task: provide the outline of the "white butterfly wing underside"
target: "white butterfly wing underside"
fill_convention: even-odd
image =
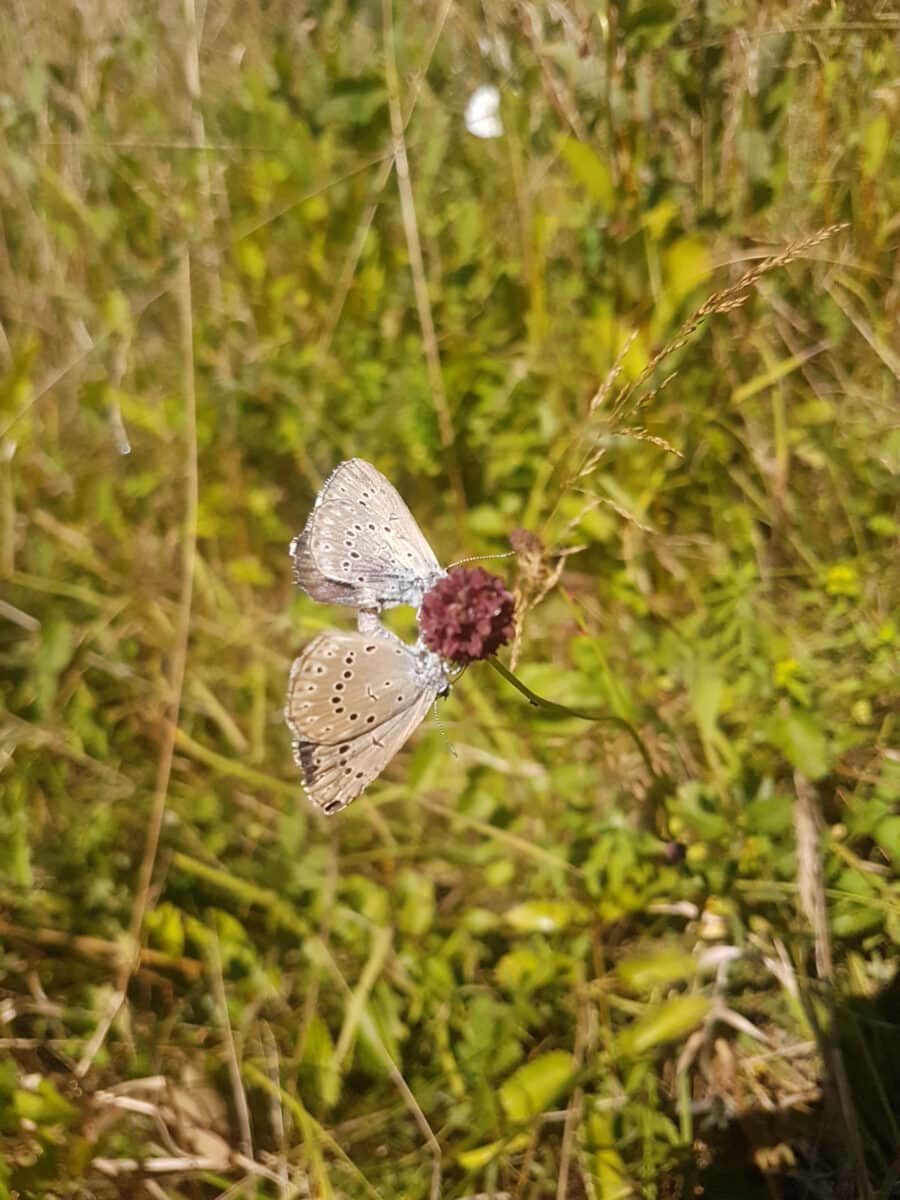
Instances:
[[[291,548],[296,582],[315,600],[371,610],[405,604],[418,607],[424,594],[443,573],[435,556],[399,493],[375,467],[361,459],[351,459],[338,465],[324,485],[302,533],[293,538]]]
[[[412,648],[390,635],[368,637],[360,633],[329,631],[318,635],[295,661],[291,671],[285,715],[294,739],[294,757],[302,771],[305,788],[311,800],[326,813],[337,812],[351,802],[377,777],[425,717],[437,696],[447,688],[447,677],[439,658]]]

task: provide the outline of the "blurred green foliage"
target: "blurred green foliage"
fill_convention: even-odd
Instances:
[[[600,3],[395,6],[392,25],[415,208],[453,441],[443,438],[415,293],[416,262],[394,175],[382,5],[371,4],[120,5],[91,2],[13,6],[0,15],[3,172],[0,176],[0,900],[0,1195],[134,1196],[156,1160],[198,1155],[203,1165],[157,1175],[147,1195],[218,1196],[245,1173],[244,1196],[427,1197],[438,1150],[444,1197],[677,1196],[715,1152],[717,1125],[815,1101],[833,988],[850,1062],[867,1060],[854,1103],[817,1138],[747,1135],[742,1162],[838,1177],[848,1196],[882,1186],[896,1160],[896,1024],[868,1009],[892,977],[899,939],[900,462],[897,251],[900,198],[897,19],[874,5]],[[530,708],[487,669],[470,668],[442,709],[446,738],[431,723],[350,811],[326,822],[305,804],[280,712],[291,658],[315,630],[350,619],[296,594],[286,551],[331,466],[352,454],[374,461],[400,488],[442,560],[503,551],[520,525],[569,558],[559,582],[525,618],[518,674],[558,702],[605,710],[639,728],[654,774],[624,732]],[[174,761],[140,964],[122,1011],[80,1078],[74,1072],[108,1006],[127,936],[167,720],[191,470],[200,480],[194,594]],[[741,305],[712,315],[680,345],[679,331],[698,304],[774,250],[837,222],[846,228],[762,277]],[[198,454],[191,462],[179,264],[189,254]],[[821,878],[797,847],[798,797],[810,780],[823,816]],[[466,101],[485,82],[498,86],[503,136],[478,140],[465,130]],[[834,977],[815,978],[823,941],[804,896],[826,900]]]

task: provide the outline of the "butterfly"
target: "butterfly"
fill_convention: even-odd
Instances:
[[[411,647],[380,626],[377,633],[326,631],[316,636],[292,665],[284,716],[293,736],[294,758],[302,772],[305,788],[312,802],[328,815],[343,809],[375,779],[420,724],[437,697],[448,694],[450,679],[442,659],[419,642]]]
[[[408,508],[396,489],[375,467],[361,459],[351,459],[338,465],[326,480],[302,532],[292,540],[291,551],[295,581],[314,600],[357,608],[359,628],[367,633],[373,629],[373,615],[390,606],[409,605],[418,608],[426,592],[445,574]]]

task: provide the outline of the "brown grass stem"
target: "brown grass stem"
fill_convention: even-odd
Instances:
[[[391,149],[379,159],[381,165],[372,188],[372,198],[357,226],[354,236],[347,250],[317,350],[320,361],[327,355],[352,285],[364,246],[379,206],[381,195],[389,180],[395,164],[395,151],[392,143]],[[418,101],[420,93],[449,12],[453,0],[443,0],[424,61],[410,88],[410,94],[402,125],[405,133]]]
[[[429,1200],[439,1200],[441,1192],[442,1166],[442,1154],[440,1145],[424,1112],[401,1071],[387,1048],[367,1007],[363,1005],[358,1012],[359,1028],[365,1035],[376,1056],[380,1059],[389,1076],[402,1097],[423,1136],[433,1159],[433,1168]],[[356,1001],[356,994],[351,988],[327,945],[316,938],[316,957],[324,964],[347,995],[351,1008]]]
[[[116,962],[121,958],[122,948],[121,943],[91,935],[75,934],[51,928],[31,928],[9,922],[0,917],[0,936],[49,949],[59,949],[71,952],[87,959]],[[173,956],[151,948],[141,948],[138,965],[158,970],[171,970],[191,979],[199,978],[204,972],[203,964],[198,960],[181,956]]]
[[[466,502],[455,447],[455,434],[447,398],[430,299],[409,167],[394,45],[395,36],[392,0],[382,0],[383,30],[386,82],[402,221],[408,250],[416,304],[440,438],[447,460],[447,469],[456,502],[458,520],[461,525],[466,509]]]
[[[250,1111],[242,1080],[239,1052],[231,1022],[222,964],[221,949],[218,936],[213,930],[209,950],[212,984],[224,1039],[228,1072],[232,1093],[235,1114],[237,1119],[240,1149],[245,1156],[252,1160],[254,1156]]]
[[[197,536],[199,486],[196,399],[194,365],[190,254],[186,249],[181,259],[180,282],[177,292],[182,358],[182,378],[185,408],[185,509],[183,524],[181,583],[169,677],[169,702],[164,722],[155,783],[128,932],[130,952],[123,960],[118,973],[115,990],[99,1023],[76,1067],[77,1077],[84,1077],[106,1037],[126,998],[128,982],[140,961],[140,940],[145,915],[150,904],[150,893],[168,795],[187,660]]]

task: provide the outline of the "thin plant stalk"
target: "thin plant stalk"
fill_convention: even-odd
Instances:
[[[613,714],[596,712],[564,705],[551,701],[536,694],[519,679],[496,657],[491,657],[484,660],[497,673],[520,692],[532,705],[561,716],[575,717],[586,721],[616,725],[624,730],[632,739],[652,777],[659,777],[643,739],[633,725],[626,719]]]

